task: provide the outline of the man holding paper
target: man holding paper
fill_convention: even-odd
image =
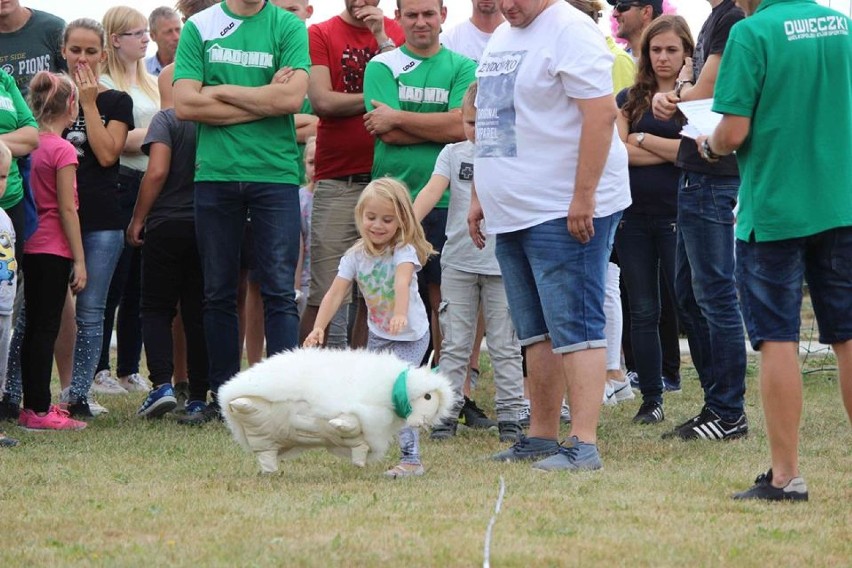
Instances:
[[[664,438],[726,440],[745,436],[749,430],[744,408],[746,359],[743,325],[734,282],[734,210],[740,181],[736,160],[732,155],[711,164],[701,158],[692,139],[683,137],[675,164],[683,170],[678,195],[678,233],[675,289],[682,327],[687,333],[692,358],[704,391],[705,403],[699,414],[665,434]],[[697,39],[693,62],[687,58],[674,91],[655,94],[651,107],[657,119],[668,120],[673,116],[680,101],[712,98],[716,77],[731,27],[745,16],[732,0],[709,0],[713,8]]]
[[[807,500],[809,491],[798,470],[798,447],[802,405],[802,389],[798,349],[803,280],[808,283],[819,328],[819,342],[831,345],[837,357],[842,396],[848,416],[852,419],[852,197],[852,42],[850,18],[810,0],[739,0],[750,17],[733,28],[719,73],[713,110],[725,115],[710,137],[701,136],[696,140],[699,151],[710,164],[736,151],[742,174],[741,204],[736,231],[737,282],[750,341],[761,354],[760,383],[771,456],[771,469],[758,477],[753,487],[735,495],[734,499]]]

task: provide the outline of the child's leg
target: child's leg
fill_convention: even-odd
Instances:
[[[606,361],[607,379],[620,379],[623,375],[621,368],[621,350],[623,327],[621,296],[619,284],[620,280],[620,268],[610,261],[608,264],[605,291],[604,311],[606,319],[605,332],[607,342],[606,353]]]
[[[471,353],[480,301],[477,275],[446,267],[442,273],[441,292],[443,299],[439,308],[440,324],[443,338],[441,347],[442,357],[440,365],[441,373],[448,378],[458,401],[452,411],[451,416],[458,416],[463,404],[462,389],[468,373],[469,359]]]
[[[50,386],[55,342],[59,332],[62,311],[67,293],[68,280],[71,268],[71,260],[57,256],[45,254],[33,254],[24,256],[25,268],[29,277],[26,281],[24,290],[27,309],[27,322],[21,349],[21,365],[24,400],[24,408],[40,413],[45,413],[50,409],[51,397]]]
[[[498,421],[518,421],[518,415],[524,405],[523,394],[523,376],[521,351],[510,316],[508,304],[501,276],[484,276],[479,277],[482,282],[482,297],[488,340],[488,349],[492,363],[496,392],[495,401]]]
[[[430,340],[429,332],[416,341],[394,341],[380,338],[369,332],[367,349],[371,351],[389,351],[401,359],[417,367],[424,356]],[[406,425],[401,430],[398,436],[402,455],[400,465],[387,472],[390,477],[406,476],[405,472],[395,474],[392,472],[408,471],[410,476],[416,470],[418,475],[422,473],[419,446],[419,436],[417,431]]]
[[[401,452],[401,464],[421,465],[421,461],[419,449],[419,432],[409,426],[405,426],[400,431],[398,436]]]

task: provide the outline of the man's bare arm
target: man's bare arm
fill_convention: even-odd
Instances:
[[[219,101],[239,108],[249,113],[263,117],[279,116],[298,113],[302,106],[308,87],[308,73],[298,68],[286,82],[274,82],[268,85],[257,87],[247,87],[227,84],[214,86],[203,87],[201,93],[209,95]]]
[[[371,134],[378,136],[384,140],[383,136],[398,130],[410,136],[421,140],[445,144],[465,140],[463,124],[460,118],[461,109],[453,109],[447,112],[421,113],[396,110],[378,101],[371,101],[375,109],[365,114],[365,126]]]
[[[224,126],[255,121],[263,117],[257,114],[249,112],[233,105],[220,101],[207,94],[202,93],[202,82],[188,79],[180,79],[175,82],[173,92],[176,115],[178,119],[187,120],[218,126]]]
[[[596,201],[595,194],[609,154],[617,112],[614,99],[610,94],[605,96],[591,99],[578,99],[577,104],[582,116],[578,161],[574,186],[574,192],[568,212],[568,230],[581,243],[587,243],[594,235],[593,219]]]
[[[362,93],[341,93],[333,90],[329,68],[319,65],[311,68],[308,91],[308,96],[315,113],[320,117],[345,117],[362,115],[366,110]]]

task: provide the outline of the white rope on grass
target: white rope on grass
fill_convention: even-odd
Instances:
[[[483,568],[490,568],[490,549],[493,526],[496,522],[497,516],[500,512],[505,491],[505,484],[503,476],[500,476],[500,487],[493,515],[491,517],[486,530],[484,545],[484,555]]]

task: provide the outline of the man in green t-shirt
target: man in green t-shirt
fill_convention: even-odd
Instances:
[[[368,63],[364,77],[365,127],[376,138],[372,175],[373,179],[385,176],[395,177],[407,184],[413,200],[430,179],[438,156],[445,144],[465,140],[460,113],[464,92],[475,79],[476,64],[472,60],[442,47],[438,37],[447,12],[442,0],[397,0],[396,18],[405,33],[406,41],[399,49],[379,54]],[[431,313],[432,344],[435,354],[433,361],[437,365],[440,346],[437,311],[440,301],[440,259],[435,255],[417,275],[421,289],[427,289]],[[446,238],[448,195],[444,195],[435,208],[422,220],[426,237],[439,253]]]
[[[198,241],[205,281],[204,324],[210,362],[209,379],[214,398],[205,411],[198,414],[196,422],[208,421],[220,415],[215,396],[217,388],[241,369],[236,302],[241,240],[247,216],[251,212],[258,275],[263,299],[267,355],[298,346],[298,314],[295,301],[294,282],[300,242],[299,173],[294,115],[300,111],[307,91],[309,62],[307,32],[304,23],[291,13],[261,0],[226,0],[191,17],[183,29],[176,56],[174,100],[178,118],[198,122],[197,138],[195,210]]]
[[[735,495],[734,499],[808,500],[808,489],[798,469],[799,430],[802,408],[802,387],[798,352],[803,280],[808,284],[819,329],[819,342],[831,345],[837,358],[842,396],[848,414],[852,420],[852,132],[852,23],[847,16],[809,0],[743,0],[738,3],[749,17],[732,27],[716,83],[713,110],[725,116],[710,137],[700,136],[696,141],[702,157],[711,163],[736,151],[742,178],[736,232],[737,283],[751,345],[761,353],[760,383],[772,468],[758,477],[753,487]]]

